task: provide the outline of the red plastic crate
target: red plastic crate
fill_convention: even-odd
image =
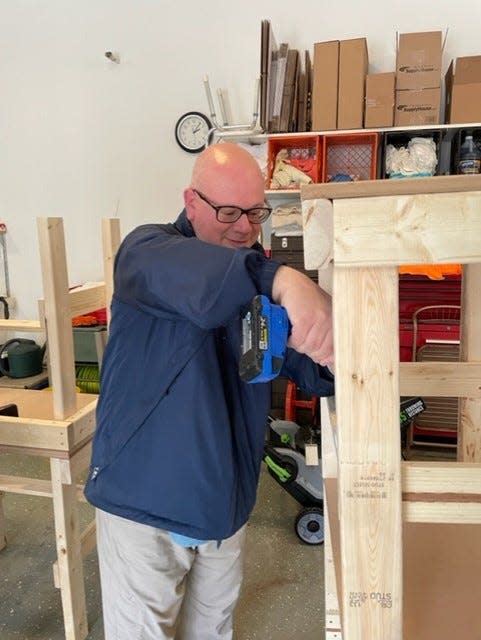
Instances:
[[[377,158],[379,142],[379,133],[359,133],[357,134],[329,134],[324,136],[322,171],[322,182],[338,181],[341,176],[355,181],[362,180],[377,179]]]
[[[268,140],[267,159],[268,157],[267,178],[266,189],[299,189],[299,183],[286,186],[277,186],[272,184],[272,180],[274,172],[277,157],[279,152],[284,149],[286,150],[286,158],[289,164],[300,170],[307,175],[316,183],[320,181],[322,156],[322,140],[320,136],[316,135],[294,136],[291,135],[287,136],[280,136],[270,137]]]

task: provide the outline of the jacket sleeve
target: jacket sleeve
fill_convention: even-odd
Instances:
[[[307,356],[299,353],[292,349],[287,349],[286,355],[284,361],[280,374],[292,380],[305,392],[312,395],[322,397],[334,395],[334,376],[327,367],[321,366],[316,363]]]
[[[186,318],[201,328],[208,329],[223,325],[259,292],[271,297],[274,275],[281,264],[252,249],[232,249],[204,242],[196,238],[166,231],[162,225],[144,225],[136,229],[126,237],[116,257],[114,277],[114,295],[123,302],[153,315],[174,319],[179,316]]]

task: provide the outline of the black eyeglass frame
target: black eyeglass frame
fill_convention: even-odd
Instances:
[[[245,209],[236,205],[216,205],[209,200],[205,195],[196,189],[192,189],[195,194],[199,196],[199,198],[208,204],[215,212],[217,221],[227,224],[237,222],[244,213],[252,224],[261,224],[267,221],[272,212],[272,208],[268,206],[256,207]],[[233,219],[232,215],[230,220],[220,219],[219,214],[221,209],[233,209],[238,212],[238,216]],[[256,216],[255,211],[261,211],[261,214]]]

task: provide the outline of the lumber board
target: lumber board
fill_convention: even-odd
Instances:
[[[0,477],[0,492],[11,493],[23,495],[30,495],[40,497],[52,498],[52,484],[50,480],[12,475],[1,474]],[[84,493],[84,484],[76,484],[77,498],[80,501],[87,502]]]
[[[481,497],[481,464],[454,462],[441,462],[437,461],[429,462],[422,462],[404,461],[402,465],[402,493],[435,494],[462,494],[472,498],[477,495]]]
[[[76,486],[71,484],[67,485],[62,483],[61,462],[53,457],[50,461],[56,541],[58,568],[58,576],[61,593],[65,633],[66,640],[81,640],[86,637],[88,631],[80,536],[80,527],[77,498],[76,494],[77,490]]]
[[[0,319],[0,329],[5,330],[18,331],[25,332],[29,332],[44,331],[39,320],[30,320],[8,319]]]
[[[51,482],[48,480],[1,474],[0,477],[0,491],[7,493],[12,493],[24,495],[29,495],[52,498],[52,493]]]
[[[14,417],[0,416],[0,447],[13,447],[30,455],[42,455],[41,451],[46,452],[54,456],[59,453],[70,454],[85,440],[92,436],[95,426],[95,411],[97,396],[90,394],[76,394],[75,399],[77,411],[64,420],[53,419],[53,392],[46,390],[40,391],[9,388],[0,388],[0,404],[16,403],[18,407],[20,417]]]
[[[403,501],[403,521],[413,523],[423,523],[452,524],[464,524],[481,525],[481,505],[478,501],[469,503],[463,502],[417,501]]]
[[[466,176],[452,175],[450,176],[434,176],[422,178],[410,178],[395,180],[384,179],[359,181],[340,183],[316,183],[301,186],[301,199],[310,200],[320,198],[332,199],[359,198],[378,196],[386,196],[447,193],[456,193],[470,191],[481,191],[481,175]]]
[[[108,322],[110,322],[110,309],[113,292],[113,272],[115,256],[121,243],[120,222],[118,218],[102,219],[102,234],[104,265],[104,278],[106,287],[105,294],[105,304],[107,311]]]
[[[102,283],[88,283],[72,289],[68,293],[70,304],[70,316],[73,317],[86,314],[88,313],[105,307],[105,302],[106,290],[105,283],[101,282]]]
[[[481,363],[467,362],[434,362],[425,361],[421,362],[400,362],[400,396],[407,396],[411,395],[416,396],[457,397],[481,398]]]
[[[63,224],[62,218],[37,218],[44,297],[44,308],[48,340],[49,372],[50,383],[53,389],[54,418],[62,419],[74,412],[76,408],[75,395],[75,372],[73,338],[71,321],[66,252],[65,247]]]
[[[481,257],[481,192],[422,194],[406,196],[392,196],[338,200],[334,201],[334,235],[333,246],[335,266],[373,266],[413,264],[460,263],[478,262]]]
[[[87,557],[96,547],[96,522],[94,518],[83,530],[80,535],[81,554],[83,559]],[[55,588],[60,588],[60,580],[58,559],[52,565],[54,581]]]
[[[462,361],[481,361],[481,298],[480,294],[481,270],[481,263],[465,265],[463,272],[462,285],[461,316],[461,332],[462,338],[460,348],[460,357]],[[478,395],[474,396],[463,392],[459,405],[459,415],[458,446],[457,451],[458,459],[462,461],[481,462],[481,399]]]
[[[343,635],[351,640],[400,640],[402,625],[402,530],[399,419],[399,366],[397,269],[391,267],[386,269],[357,268],[336,269],[334,275],[334,311],[336,370],[336,402],[338,423],[339,501],[341,540],[341,565],[350,569],[343,574],[342,608],[343,612]],[[381,600],[369,595],[383,594]]]

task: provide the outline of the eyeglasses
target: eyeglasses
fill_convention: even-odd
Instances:
[[[244,213],[252,224],[261,224],[266,221],[272,212],[272,208],[267,206],[244,209],[238,206],[232,205],[215,205],[205,196],[200,192],[193,188],[194,193],[199,196],[199,198],[208,204],[211,208],[215,210],[217,220],[222,223],[232,223],[237,221]]]

